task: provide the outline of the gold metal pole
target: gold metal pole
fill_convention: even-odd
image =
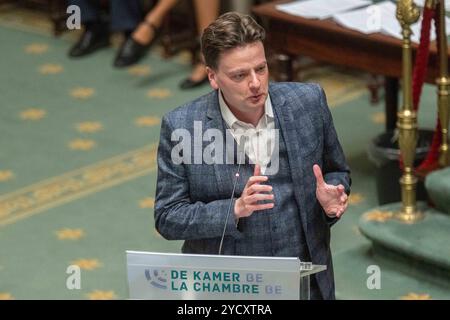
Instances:
[[[438,12],[440,20],[439,41],[440,45],[438,49],[440,68],[440,73],[439,77],[436,81],[438,88],[438,109],[439,119],[441,126],[442,142],[439,151],[439,164],[441,167],[445,167],[449,165],[449,143],[448,139],[449,121],[449,97],[450,79],[448,75],[448,55],[445,16],[445,0],[440,0],[439,12]]]
[[[399,142],[404,168],[403,176],[400,179],[402,202],[402,209],[394,215],[401,221],[411,223],[423,218],[423,214],[416,209],[416,192],[417,178],[413,173],[413,167],[417,141],[417,115],[413,108],[412,99],[412,50],[410,37],[412,32],[410,26],[419,20],[420,12],[412,0],[399,0],[397,4],[396,16],[402,28],[403,43],[402,47],[403,95],[403,103],[402,110],[398,112],[397,128],[399,129]]]

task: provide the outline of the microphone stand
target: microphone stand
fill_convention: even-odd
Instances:
[[[236,187],[240,174],[241,161],[239,161],[237,171],[235,175],[235,179],[233,185],[232,193],[230,199],[229,205],[223,230],[219,247],[218,255],[222,255],[222,248],[226,230],[232,207],[233,201],[233,199],[235,192]],[[238,148],[238,153],[240,150],[238,146]],[[241,150],[242,153],[245,152]],[[243,155],[241,154],[240,154],[241,157]]]

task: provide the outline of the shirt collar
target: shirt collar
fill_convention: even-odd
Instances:
[[[237,119],[228,106],[225,101],[219,88],[218,93],[219,103],[220,109],[222,116],[226,123],[229,127],[230,129],[236,123],[251,125]],[[272,119],[274,118],[272,105],[269,93],[268,95],[265,102],[265,111],[263,117],[265,117],[267,122],[268,118]]]

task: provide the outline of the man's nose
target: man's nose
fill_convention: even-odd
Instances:
[[[261,83],[259,77],[256,73],[255,71],[252,71],[250,76],[251,76],[250,80],[250,84],[249,85],[251,89],[259,89]]]

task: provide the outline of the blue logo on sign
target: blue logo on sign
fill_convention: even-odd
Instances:
[[[162,289],[167,289],[167,275],[165,271],[163,270],[159,270],[155,269],[151,270],[152,269],[146,269],[145,271],[145,275],[146,279],[150,282],[150,284],[157,288]]]

